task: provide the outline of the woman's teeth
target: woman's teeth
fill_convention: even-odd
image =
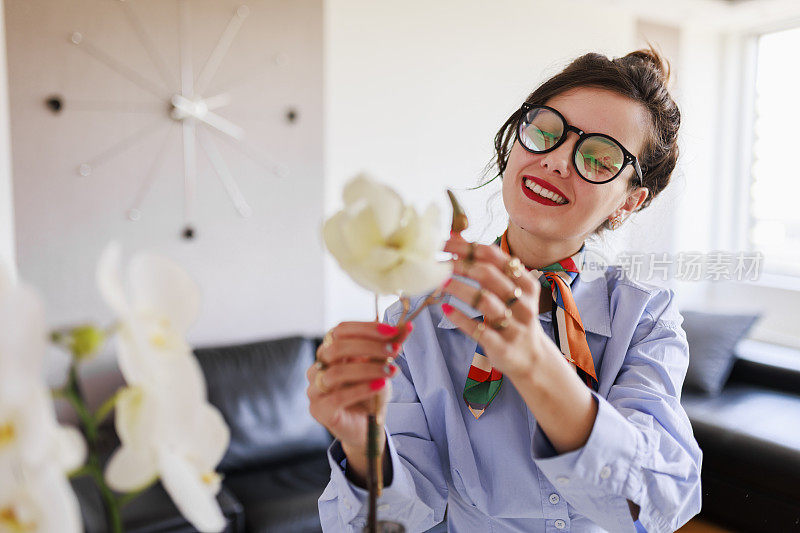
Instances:
[[[543,197],[554,201],[560,204],[566,204],[567,200],[559,195],[553,192],[543,188],[539,185],[533,182],[530,178],[525,178],[525,185],[531,190],[538,195]]]

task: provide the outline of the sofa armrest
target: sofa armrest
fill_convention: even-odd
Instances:
[[[745,339],[738,344],[735,351],[736,359],[728,382],[754,385],[774,390],[778,390],[793,393],[800,393],[800,350],[795,349],[755,340]]]

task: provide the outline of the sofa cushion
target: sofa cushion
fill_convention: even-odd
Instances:
[[[306,371],[315,359],[315,340],[298,336],[229,346],[199,348],[194,350],[203,370],[207,384],[209,401],[219,409],[231,430],[230,445],[217,470],[228,472],[267,465],[298,454],[326,449],[331,440],[329,433],[310,414],[306,390],[308,385]]]
[[[730,374],[735,360],[734,350],[737,344],[747,333],[761,314],[721,314],[687,310],[680,313],[684,316],[683,327],[686,333],[690,354],[690,359],[684,385],[686,389],[698,391],[713,395],[719,394]]]
[[[771,494],[800,501],[800,427],[797,423],[800,418],[800,395],[766,389],[750,385],[730,384],[718,396],[710,397],[696,393],[683,394],[681,403],[690,419],[695,437],[703,452],[703,470],[721,472],[745,486]]]
[[[757,385],[774,390],[780,390],[800,394],[800,350],[797,349],[749,339],[744,339],[736,346],[736,359],[728,383],[740,383]]]
[[[224,480],[224,484],[243,505],[247,532],[258,533],[290,531],[300,533],[321,532],[321,527],[318,508],[318,500],[330,478],[330,467],[326,455],[324,451],[296,457],[269,468],[256,468],[227,475]]]

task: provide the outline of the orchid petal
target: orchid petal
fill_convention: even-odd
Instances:
[[[151,484],[158,476],[157,463],[155,459],[155,454],[150,451],[144,451],[138,450],[131,446],[123,445],[115,451],[109,461],[104,474],[105,479],[109,487],[119,492],[130,492],[137,491]]]
[[[129,386],[119,392],[115,407],[116,414],[115,419],[115,428],[123,445],[129,445],[138,450],[149,449],[152,436],[156,435],[159,426],[160,414],[159,406],[152,395],[148,394],[142,387],[133,387]]]
[[[3,331],[0,337],[0,375],[14,376],[14,379],[29,378],[39,380],[42,370],[42,361],[47,345],[46,323],[43,306],[38,292],[26,285],[16,285],[3,292],[0,296],[0,322],[3,326]]]
[[[59,426],[57,429],[56,440],[58,463],[65,472],[69,472],[78,468],[84,463],[87,453],[86,444],[81,434],[76,428],[65,426]]]
[[[162,449],[159,453],[159,468],[163,485],[182,515],[196,528],[202,532],[218,532],[223,530],[225,526],[225,520],[215,496],[214,485],[208,485],[203,482],[203,474],[194,469],[181,455]]]
[[[374,248],[385,246],[385,241],[378,228],[376,215],[372,209],[363,209],[345,219],[341,229],[345,244],[349,253],[349,261],[356,262],[360,261],[371,252]]]
[[[365,175],[361,174],[346,184],[343,193],[343,198],[347,211],[360,210],[366,205],[373,207],[378,230],[384,239],[396,231],[401,219],[403,208],[402,198],[391,188],[375,181]]]
[[[392,271],[386,284],[401,288],[403,292],[407,296],[422,294],[442,284],[446,279],[452,275],[452,264],[446,261],[432,264],[428,258],[406,257],[401,267]]]
[[[161,319],[165,321],[164,329],[173,329],[183,336],[199,315],[201,298],[199,286],[181,266],[168,258],[147,252],[140,252],[135,255],[130,262],[128,271],[134,305],[137,310],[159,313]]]
[[[116,241],[112,241],[106,247],[102,253],[98,263],[96,274],[96,281],[100,292],[106,302],[119,317],[127,317],[130,310],[124,288],[121,279],[120,265],[121,261],[122,249],[121,244]]]
[[[222,459],[228,447],[230,440],[230,431],[218,409],[209,404],[198,405],[194,412],[194,428],[185,435],[183,441],[190,445],[186,452],[187,457],[191,457],[196,464],[210,470],[214,468]]]

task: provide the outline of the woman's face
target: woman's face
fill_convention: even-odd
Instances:
[[[508,163],[503,176],[502,190],[504,203],[511,222],[531,234],[545,240],[573,241],[578,245],[609,217],[619,215],[625,217],[643,202],[647,195],[646,189],[640,187],[631,193],[627,193],[627,184],[635,172],[632,165],[626,166],[622,173],[610,182],[602,184],[589,183],[578,175],[572,159],[572,150],[579,136],[571,131],[566,141],[555,150],[542,154],[534,154],[527,151],[515,140],[509,155]],[[646,109],[637,102],[611,91],[589,87],[573,89],[550,99],[544,104],[559,111],[569,124],[589,133],[603,133],[614,138],[638,158],[645,143],[645,133],[650,127]],[[557,189],[568,202],[563,205],[546,205],[530,198],[524,190],[526,178],[542,180]]]

